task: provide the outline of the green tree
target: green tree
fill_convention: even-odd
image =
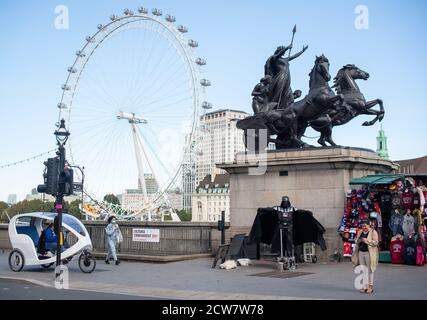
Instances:
[[[192,215],[191,211],[188,211],[184,209],[177,211],[177,215],[178,215],[181,221],[191,221],[192,217]]]
[[[77,199],[67,205],[68,209],[68,213],[74,216],[79,219],[82,219],[81,211],[79,205],[81,204],[81,200]]]
[[[109,194],[105,195],[103,200],[109,203],[117,205],[120,205],[120,201],[119,201],[118,197],[113,194]]]
[[[53,202],[45,201],[43,204],[43,201],[38,199],[34,199],[36,200],[26,201],[28,200],[21,201],[10,207],[10,208],[6,209],[8,215],[11,217],[17,214],[36,212],[44,211],[46,212],[50,212],[54,208],[54,204]]]
[[[6,212],[7,214],[7,208],[8,210],[9,206],[7,203],[0,201],[0,221],[7,221],[7,217]]]

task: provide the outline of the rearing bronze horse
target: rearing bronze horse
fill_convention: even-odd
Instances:
[[[247,143],[249,129],[255,129],[252,138],[259,139],[259,130],[267,130],[268,142],[274,142],[277,149],[286,148],[300,148],[308,145],[300,140],[301,130],[301,124],[306,124],[305,127],[312,121],[317,120],[320,115],[327,115],[331,110],[335,110],[341,105],[344,98],[341,94],[335,95],[327,82],[331,79],[329,72],[329,60],[323,55],[316,58],[314,67],[310,73],[310,89],[308,95],[302,100],[292,103],[283,109],[270,110],[265,112],[259,112],[253,116],[244,119],[237,122],[237,127],[244,130],[245,143],[247,147]],[[277,135],[276,139],[272,138],[271,135]]]
[[[321,133],[320,139],[318,141],[322,146],[326,146],[326,141],[333,146],[336,145],[332,139],[332,127],[342,125],[347,123],[359,115],[375,115],[375,118],[370,121],[365,121],[362,126],[371,126],[378,121],[382,121],[384,117],[385,112],[382,99],[378,99],[366,101],[364,96],[361,92],[356,82],[357,79],[368,80],[370,76],[368,72],[362,70],[353,64],[348,64],[340,69],[334,79],[334,84],[332,87],[336,89],[337,94],[342,94],[344,97],[344,101],[342,107],[337,113],[335,110],[324,115],[315,120],[310,122],[311,127],[315,130]],[[379,111],[370,109],[376,105],[379,105],[380,109]]]

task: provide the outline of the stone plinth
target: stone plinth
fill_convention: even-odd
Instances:
[[[346,147],[331,147],[327,148],[312,148],[281,151],[277,150],[266,152],[265,173],[254,171],[257,162],[252,155],[237,154],[235,163],[217,164],[217,167],[224,169],[230,174],[230,228],[227,233],[229,237],[239,233],[249,233],[258,208],[279,205],[283,195],[288,195],[295,207],[312,211],[315,217],[327,229],[325,237],[328,247],[327,252],[322,252],[317,247],[317,254],[320,261],[324,261],[336,250],[342,247],[342,243],[338,236],[336,231],[340,223],[344,208],[346,191],[350,188],[349,183],[352,179],[361,177],[369,174],[390,173],[397,169],[397,165],[390,161],[381,158],[372,150]]]

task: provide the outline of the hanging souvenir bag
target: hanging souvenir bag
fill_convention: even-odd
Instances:
[[[423,266],[425,263],[425,256],[423,250],[422,242],[421,241],[417,241],[416,252],[416,265],[421,266]]]

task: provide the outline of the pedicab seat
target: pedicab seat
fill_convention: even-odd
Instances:
[[[37,230],[35,226],[17,226],[16,229],[18,234],[23,234],[27,235],[31,238],[33,242],[35,247],[37,247],[39,236]]]

